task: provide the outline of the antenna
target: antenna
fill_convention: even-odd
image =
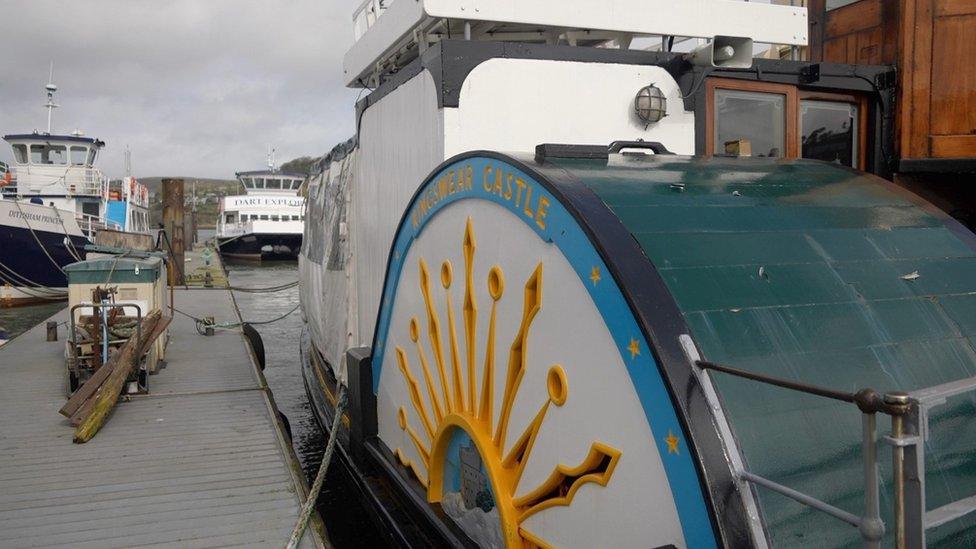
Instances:
[[[47,94],[47,102],[45,106],[48,110],[47,130],[47,134],[50,135],[52,130],[52,119],[53,109],[60,107],[54,101],[54,94],[57,90],[57,86],[53,82],[53,60],[50,64],[49,82],[45,87]]]
[[[131,151],[128,144],[126,145],[124,151],[124,171],[126,177],[131,177]]]
[[[269,170],[273,172],[276,171],[276,164],[275,157],[276,149],[269,144],[268,149],[267,163]]]

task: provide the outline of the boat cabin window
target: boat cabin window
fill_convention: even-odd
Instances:
[[[28,160],[27,149],[27,145],[23,144],[15,144],[11,147],[13,147],[14,156],[17,163],[22,164],[26,164]]]
[[[850,167],[859,167],[858,151],[859,133],[859,105],[836,101],[802,100],[800,106],[800,115],[801,157],[838,163]]]
[[[833,162],[863,170],[866,141],[862,130],[866,126],[867,104],[865,98],[853,95],[803,90],[788,85],[740,80],[714,78],[706,82],[706,154],[731,154],[765,157],[807,158]]]
[[[264,183],[265,185],[265,181],[264,178],[254,178],[254,188],[258,189],[262,189],[265,188]]]
[[[271,217],[271,221],[279,221],[279,216],[277,215],[272,215]]]
[[[86,165],[86,161],[88,156],[88,148],[79,146],[71,146],[70,149],[70,163],[73,165]]]
[[[292,221],[299,221],[299,216],[297,215],[292,215],[291,218]]]
[[[99,203],[95,202],[84,202],[81,204],[82,208],[82,214],[88,216],[99,217],[100,213],[99,208]]]
[[[66,147],[62,145],[40,144],[32,144],[30,147],[30,158],[32,164],[49,165],[67,165],[67,151]]]
[[[294,180],[293,179],[291,188],[296,190],[300,188],[302,181],[300,180]]]
[[[235,219],[236,217],[235,213],[227,213],[225,217],[226,223],[229,224],[235,223]]]
[[[96,148],[91,148],[89,151],[88,160],[87,164],[90,166],[93,166],[98,152]]]
[[[260,217],[260,220],[267,221],[269,218],[270,217],[266,214],[262,214]]]
[[[276,178],[267,178],[266,183],[266,189],[282,189],[281,185],[282,181]]]

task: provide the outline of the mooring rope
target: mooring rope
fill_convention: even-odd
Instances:
[[[206,328],[223,329],[231,329],[239,327],[245,324],[256,325],[261,325],[273,323],[283,319],[290,315],[299,309],[301,304],[299,303],[289,311],[279,316],[269,320],[253,321],[213,323],[206,319],[197,317],[173,307],[172,309],[177,313],[194,320],[196,329],[201,335],[205,335]]]
[[[300,283],[297,280],[292,282],[276,286],[260,288],[252,288],[228,286],[228,289],[244,293],[271,293],[286,290],[295,287]]]
[[[67,249],[76,261],[82,261],[81,257],[73,243],[66,227],[57,207],[52,205],[51,207],[58,219],[66,238]]]
[[[287,549],[292,549],[296,548],[307,526],[309,519],[317,501],[320,492],[324,484],[325,476],[334,452],[335,445],[338,438],[338,431],[347,403],[346,387],[340,384],[338,399],[334,411],[334,416],[326,449],[321,462],[315,479],[303,506],[298,520],[287,544]]]

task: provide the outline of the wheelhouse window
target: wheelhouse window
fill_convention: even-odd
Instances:
[[[266,189],[275,189],[277,190],[282,188],[281,186],[282,182],[280,179],[274,178],[267,178],[266,183]]]
[[[243,177],[245,178],[241,178],[241,181],[245,189],[252,189],[253,187],[253,183],[251,178]]]
[[[62,145],[38,144],[32,144],[30,147],[30,158],[32,164],[47,165],[66,165],[68,160],[66,147]]]
[[[866,142],[863,130],[867,123],[867,99],[861,95],[811,90],[802,90],[790,85],[730,79],[714,78],[706,81],[706,127],[705,154],[734,154],[769,157],[807,158],[833,162],[860,169],[865,168]],[[730,144],[728,153],[726,144]]]
[[[15,144],[11,147],[13,147],[14,156],[17,163],[22,164],[26,164],[28,160],[28,152],[27,145],[21,144]]]
[[[801,157],[838,163],[850,167],[859,167],[858,153],[860,137],[859,118],[859,105],[844,102],[820,100],[802,100],[800,104],[800,117]]]
[[[91,148],[89,151],[87,165],[92,166],[94,165],[96,156],[97,156],[97,152],[98,152],[96,148]]]
[[[70,149],[70,161],[71,165],[85,165],[88,155],[88,148],[79,146],[71,146]]]
[[[715,114],[713,136],[716,150],[724,150],[725,144],[738,141],[748,141],[751,145],[752,156],[781,157],[786,155],[787,136],[786,128],[787,98],[785,94],[739,90],[716,89],[714,94]]]
[[[254,178],[254,187],[257,189],[261,189],[265,188],[265,179],[263,178]]]

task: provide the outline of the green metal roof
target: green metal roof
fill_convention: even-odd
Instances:
[[[613,155],[610,160],[549,159],[595,192],[621,220],[662,276],[705,359],[761,373],[847,391],[865,388],[910,391],[976,375],[976,247],[971,234],[914,196],[872,176],[822,162],[740,158]],[[750,470],[858,514],[863,508],[859,413],[849,405],[715,373],[715,382]],[[931,436],[926,445],[927,508],[976,494],[976,399],[972,394],[954,398],[931,419]],[[858,546],[861,540],[854,528],[765,489],[757,491],[774,546]],[[970,515],[928,532],[930,546],[976,546],[976,516]],[[882,509],[890,533],[892,527],[890,486],[883,486]],[[890,452],[883,444],[880,450],[883,485],[890,477]],[[879,417],[879,431],[888,432],[890,423]]]
[[[158,257],[134,258],[115,256],[88,260],[77,262],[67,265],[64,269],[68,277],[69,284],[100,284],[123,283],[140,283],[153,282],[159,278],[163,261]]]

